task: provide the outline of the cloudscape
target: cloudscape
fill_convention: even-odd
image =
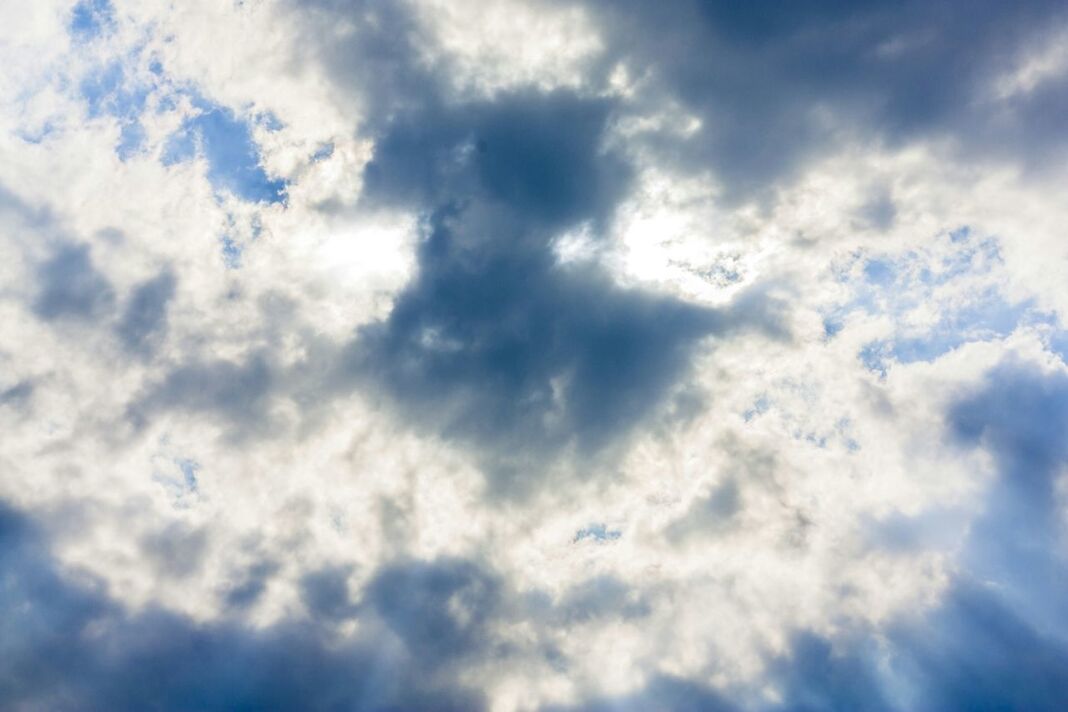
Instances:
[[[326,710],[333,712],[604,712],[1059,711],[1068,707],[1068,5],[1061,0],[657,0],[8,0],[0,9],[0,711],[41,712]]]

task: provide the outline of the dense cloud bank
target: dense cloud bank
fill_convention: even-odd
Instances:
[[[367,200],[411,203],[429,217],[417,254],[417,276],[398,297],[386,321],[363,328],[355,345],[352,367],[392,394],[415,419],[427,419],[448,435],[472,440],[496,453],[520,454],[518,479],[536,475],[536,462],[572,445],[581,452],[596,451],[627,432],[661,404],[685,373],[694,350],[701,338],[748,325],[776,331],[772,314],[734,314],[614,285],[609,275],[594,265],[561,265],[553,252],[553,239],[586,221],[599,234],[626,187],[629,169],[622,159],[602,149],[609,104],[554,92],[546,96],[498,96],[489,104],[423,114],[392,121],[364,172]]]
[[[16,710],[757,710],[1062,710],[1068,700],[1068,360],[1064,170],[1068,100],[1068,13],[1063,2],[603,2],[599,0],[263,0],[259,2],[50,0],[0,10],[0,524],[0,708]]]
[[[4,621],[3,661],[0,665],[0,696],[10,709],[96,710],[172,709],[176,710],[295,709],[398,709],[469,710],[483,707],[478,693],[450,687],[452,680],[441,681],[441,670],[474,646],[467,629],[453,625],[444,607],[450,594],[483,585],[471,570],[448,563],[402,566],[384,572],[372,584],[367,607],[386,622],[377,638],[342,640],[328,627],[332,617],[324,610],[314,583],[308,585],[310,617],[283,621],[260,631],[230,622],[202,624],[164,610],[150,609],[130,614],[108,598],[97,582],[69,580],[60,573],[31,521],[5,505],[0,514],[5,609],[16,613]],[[407,619],[405,612],[416,612],[418,617]]]
[[[767,3],[739,4],[726,1],[681,0],[654,6],[641,2],[591,2],[591,9],[607,29],[606,67],[620,61],[640,75],[650,75],[648,102],[677,101],[702,122],[698,130],[678,141],[649,138],[691,169],[716,171],[728,196],[769,190],[779,179],[796,173],[833,143],[852,133],[863,143],[896,146],[921,137],[947,137],[968,155],[992,153],[1033,165],[1063,154],[1065,132],[1048,118],[1063,110],[1068,91],[1063,76],[1000,102],[989,84],[1006,70],[1006,59],[1028,43],[1038,43],[1066,20],[1063,3],[1042,1],[1007,4],[996,2],[962,4],[953,0],[930,2],[816,2],[783,9]]]

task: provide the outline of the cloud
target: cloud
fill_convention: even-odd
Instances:
[[[136,286],[129,298],[117,328],[118,336],[129,351],[149,353],[166,332],[167,306],[175,291],[176,279],[171,271],[163,270],[155,277]]]
[[[354,371],[370,376],[375,387],[386,388],[409,414],[446,434],[483,444],[496,454],[508,452],[544,456],[571,446],[588,453],[597,451],[654,412],[686,374],[691,356],[704,337],[748,325],[773,331],[777,326],[767,312],[750,315],[708,309],[667,297],[617,286],[597,265],[560,265],[553,251],[553,239],[577,223],[605,224],[626,185],[627,165],[603,146],[610,106],[603,101],[557,92],[545,95],[497,96],[494,102],[393,121],[377,143],[375,157],[366,167],[365,184],[369,200],[412,202],[430,215],[418,254],[417,278],[399,295],[387,320],[362,328],[353,347]]]
[[[778,700],[758,702],[751,691],[736,691],[733,696],[746,709],[783,710],[1025,709],[1058,710],[1068,690],[1059,672],[1068,661],[1063,610],[1063,576],[1067,562],[1049,543],[1063,536],[1064,519],[1058,517],[1052,487],[1068,460],[1063,438],[1068,429],[1068,382],[1060,372],[1041,376],[1028,364],[1008,362],[991,371],[977,391],[958,400],[948,412],[948,434],[966,448],[982,445],[993,452],[999,467],[998,478],[986,495],[986,512],[973,526],[963,569],[957,573],[940,601],[930,609],[897,615],[879,634],[852,633],[831,638],[810,632],[796,632],[785,655],[770,659],[767,678],[774,686]],[[654,679],[638,693],[609,701],[592,701],[578,709],[642,709],[656,704],[667,710],[735,709],[735,705],[712,688],[688,682]]]
[[[684,515],[667,529],[670,537],[681,539],[704,532],[714,532],[730,526],[731,519],[742,507],[738,484],[733,480],[727,480],[706,496],[695,501]]]
[[[266,356],[254,353],[246,362],[240,363],[224,360],[185,363],[167,373],[162,380],[151,385],[130,407],[129,414],[133,423],[143,425],[150,415],[162,409],[172,409],[195,413],[206,413],[220,416],[233,427],[233,432],[239,435],[249,434],[270,427],[270,402],[275,392],[276,374]]]
[[[0,555],[5,583],[1,596],[6,608],[20,613],[4,618],[0,668],[0,702],[6,707],[93,710],[141,709],[145,708],[223,710],[245,707],[261,709],[392,709],[469,710],[483,708],[479,695],[414,672],[411,658],[424,661],[431,673],[445,662],[439,655],[466,643],[460,628],[453,628],[442,595],[456,590],[433,575],[421,580],[418,568],[399,603],[372,596],[373,610],[397,628],[408,647],[385,646],[371,639],[340,641],[320,623],[331,617],[303,622],[294,619],[260,630],[225,622],[202,624],[155,608],[132,614],[115,603],[93,582],[72,581],[59,571],[33,522],[5,503],[0,510]],[[403,568],[384,572],[371,589],[389,593]],[[405,601],[429,604],[427,608],[405,608]],[[448,578],[449,563],[436,569]],[[421,642],[445,648],[423,650]]]
[[[114,305],[114,291],[107,278],[95,268],[87,244],[69,244],[59,246],[52,255],[38,267],[39,292],[33,304],[34,311],[44,320],[68,319],[90,321],[103,317]]]
[[[1068,633],[1064,610],[1065,412],[1062,176],[1065,12],[1059,3],[825,2],[769,10],[727,3],[504,0],[491,8],[466,0],[267,0],[255,3],[42,0],[0,14],[0,376],[0,608],[0,704],[4,709],[742,710],[1057,708]]]
[[[21,405],[31,397],[33,392],[34,386],[31,381],[21,381],[0,392],[0,404]]]
[[[1059,602],[1063,599],[1064,556],[1048,544],[1062,538],[1064,523],[1055,506],[1052,487],[1068,459],[1063,443],[1068,427],[1068,381],[1062,373],[1039,375],[1030,365],[1008,362],[989,372],[978,391],[955,402],[948,415],[949,435],[967,447],[988,447],[998,463],[998,477],[986,495],[985,513],[973,523],[962,564],[939,604],[922,613],[904,614],[888,626],[882,644],[874,638],[845,640],[834,650],[829,640],[805,634],[794,640],[789,655],[778,663],[790,710],[795,699],[803,709],[1058,709],[1068,690],[1059,672],[1068,661],[1067,622]]]
[[[197,574],[202,565],[207,544],[207,534],[202,530],[192,530],[180,524],[171,524],[162,530],[145,537],[140,545],[153,563],[157,575],[167,578],[183,578]]]
[[[227,607],[241,610],[254,605],[259,601],[265,592],[272,576],[277,572],[278,566],[272,562],[264,561],[251,566],[244,577],[239,583],[228,588],[225,592],[224,599]]]
[[[972,546],[964,559],[979,579],[998,582],[1005,599],[1020,611],[1018,615],[1041,629],[1062,637],[1068,633],[1068,623],[1057,601],[1067,594],[1064,578],[1068,560],[1057,546],[1049,543],[1063,540],[1065,523],[1058,490],[1068,458],[1063,436],[1068,430],[1068,380],[1063,373],[1041,374],[1024,364],[1008,362],[988,374],[984,389],[958,403],[949,416],[954,435],[964,444],[984,446],[994,455],[999,471],[986,512],[972,526]]]
[[[307,617],[293,616],[259,629],[227,618],[201,623],[153,606],[134,613],[110,598],[97,579],[72,575],[55,560],[37,522],[5,502],[0,507],[0,558],[5,584],[0,601],[19,614],[4,619],[0,681],[0,703],[14,707],[92,710],[145,708],[222,710],[236,707],[377,710],[395,709],[472,710],[484,708],[482,695],[460,682],[471,665],[524,653],[500,639],[493,626],[510,617],[536,615],[541,608],[529,608],[507,591],[499,578],[473,562],[457,559],[393,561],[376,571],[354,601],[346,583],[351,571],[343,567],[311,571],[300,581]],[[203,545],[202,534],[170,528],[145,542],[168,576],[188,576],[199,557],[193,550]],[[588,619],[624,593],[617,583],[600,580],[579,587],[549,613],[556,620]],[[331,624],[354,616],[363,622],[359,633],[348,635],[336,632]],[[270,576],[270,568],[258,567],[253,576]]]
[[[957,2],[821,2],[791,9],[741,8],[731,2],[681,0],[652,8],[639,3],[587,2],[605,36],[606,49],[601,59],[606,75],[616,66],[624,67],[643,95],[646,112],[672,99],[701,122],[695,132],[679,137],[667,132],[650,132],[649,142],[689,168],[715,170],[725,193],[737,198],[766,193],[782,178],[790,178],[845,134],[859,134],[865,143],[897,145],[916,139],[949,137],[966,146],[966,154],[977,152],[1040,161],[1054,146],[1063,149],[1065,134],[1044,120],[1039,107],[1064,101],[1063,87],[1052,81],[1035,98],[992,106],[982,100],[1002,63],[1065,21],[1063,6],[1056,2],[983,3],[963,14]]]
[[[1059,671],[1068,660],[1068,650],[1063,641],[1027,624],[1006,607],[998,595],[990,590],[962,585],[922,628],[910,630],[900,638],[900,644],[910,646],[911,663],[918,679],[914,680],[923,709],[947,709],[992,708],[1054,710],[1059,708],[1068,690]]]
[[[303,575],[301,581],[302,599],[314,617],[327,619],[331,618],[340,619],[350,617],[357,612],[351,600],[348,583],[351,572],[347,567],[329,567]],[[253,578],[253,585],[259,582]]]
[[[499,583],[472,563],[458,560],[441,560],[432,562],[398,562],[387,567],[366,587],[364,600],[393,632],[412,650],[420,650],[420,658],[415,663],[432,667],[461,664],[465,657],[486,652],[489,645],[487,622],[493,619],[500,601]]]
[[[555,706],[547,708],[547,712],[563,712],[567,710],[581,710],[585,712],[606,712],[610,710],[633,711],[653,708],[673,712],[682,712],[686,710],[706,710],[710,712],[730,712],[738,708],[711,689],[689,681],[664,676],[653,681],[639,692],[631,695],[603,700],[598,700],[574,707],[561,707]]]

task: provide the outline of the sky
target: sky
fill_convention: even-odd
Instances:
[[[25,712],[305,710],[339,712],[906,712],[1064,710],[1068,702],[1068,7],[1062,0],[827,0],[737,3],[726,0],[41,0],[0,4],[0,621],[0,709]]]

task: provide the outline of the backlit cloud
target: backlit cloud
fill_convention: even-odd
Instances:
[[[47,0],[0,9],[0,539],[0,708],[18,710],[885,710],[1062,709],[1065,703],[1068,488],[1068,241],[1064,240],[1068,13],[1062,2],[817,2],[779,6],[717,2],[262,0],[251,1]]]

